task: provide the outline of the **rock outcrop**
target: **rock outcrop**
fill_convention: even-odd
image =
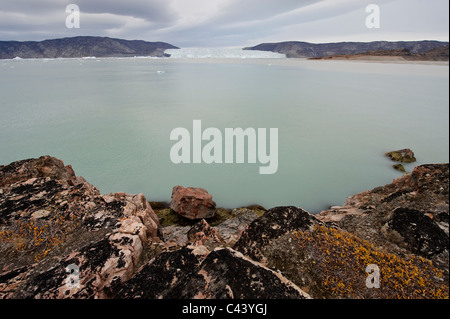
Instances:
[[[216,211],[216,203],[212,200],[212,196],[204,189],[200,188],[187,187],[187,188],[180,186],[175,186],[172,191],[172,195],[170,204],[170,208],[181,216],[192,220],[201,219],[205,219],[212,218]]]
[[[304,299],[310,297],[291,282],[279,274],[229,248],[218,248],[211,252],[204,246],[188,246],[174,252],[163,253],[143,267],[133,278],[128,281],[117,295],[118,298],[147,298],[194,299]]]
[[[143,194],[135,195],[120,193],[101,195],[98,189],[76,175],[71,167],[50,155],[0,166],[0,298],[72,298],[147,299],[220,298],[233,299],[376,298],[448,298],[449,224],[449,164],[422,165],[387,185],[349,197],[343,206],[336,206],[315,216],[297,207],[275,207],[267,211],[257,206],[230,210],[220,209],[216,216],[207,220],[182,218],[163,205],[155,212]],[[180,207],[189,213],[202,206],[211,207],[212,196],[202,189],[203,195],[173,202],[173,208]],[[381,272],[380,288],[372,289],[367,286],[367,267],[375,265]],[[186,195],[199,190],[175,187]],[[159,218],[167,220],[163,227]]]
[[[221,228],[211,227],[204,218],[191,226],[178,226],[170,231],[161,228],[158,218],[143,194],[135,195],[120,193],[103,195],[81,177],[77,177],[70,166],[65,166],[62,161],[49,156],[16,162],[0,167],[0,298],[36,298],[40,299],[85,298],[302,298],[310,297],[282,275],[231,249],[221,237],[219,229],[233,241],[242,231],[241,225],[228,224]],[[201,204],[194,203],[179,207],[197,208],[201,206],[211,210],[211,195],[201,191]],[[243,220],[244,226],[257,216],[238,216],[236,220]],[[193,191],[198,196],[198,190],[187,189],[188,193]],[[241,214],[250,214],[248,209]]]
[[[317,215],[319,219],[325,222],[334,222],[341,228],[396,254],[416,254],[428,258],[443,271],[448,281],[449,240],[449,164],[431,164],[418,166],[410,173],[396,179],[390,184],[349,197],[342,206],[334,207]]]
[[[135,270],[144,247],[153,241],[159,241],[159,224],[158,219],[143,194],[133,195],[122,193],[101,195],[98,189],[88,183],[81,177],[76,177],[71,167],[65,166],[60,160],[47,156],[36,159],[25,160],[0,167],[0,268],[3,272],[0,276],[0,297],[8,298],[107,298],[112,292],[114,286],[129,279]],[[69,288],[66,280],[68,276],[66,269],[70,264],[79,269],[80,285],[76,290]]]

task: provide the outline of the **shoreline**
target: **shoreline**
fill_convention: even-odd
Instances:
[[[0,59],[0,61],[4,62],[47,61],[61,61],[80,60],[84,61],[107,60],[146,60],[164,62],[204,63],[213,64],[234,64],[238,63],[249,64],[262,64],[288,66],[294,66],[304,62],[353,62],[373,63],[394,64],[423,65],[450,66],[449,61],[415,60],[409,60],[399,56],[366,56],[344,57],[301,58],[213,58],[179,58],[165,57],[143,56],[117,57],[102,57],[88,56],[90,57],[62,58],[24,58]]]
[[[392,183],[348,197],[343,206],[334,206],[316,216],[296,206],[279,206],[268,209],[255,205],[230,211],[220,209],[212,216],[204,210],[211,208],[212,199],[205,190],[191,191],[173,197],[175,211],[148,200],[143,194],[114,193],[104,194],[59,159],[48,156],[0,165],[0,214],[2,218],[0,233],[0,275],[3,279],[0,289],[0,298],[77,299],[191,299],[195,297],[211,299],[233,298],[242,299],[287,299],[349,299],[448,298],[449,265],[448,260],[449,164],[431,164],[416,166],[412,172],[396,179]],[[364,283],[367,275],[362,271],[368,264],[375,265],[391,276],[379,290],[369,291]],[[74,287],[66,282],[68,266],[79,270],[78,286]],[[405,265],[413,267],[405,278]]]

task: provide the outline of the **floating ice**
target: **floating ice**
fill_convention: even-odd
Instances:
[[[165,53],[170,54],[172,58],[212,59],[222,59],[226,58],[235,59],[286,59],[286,55],[277,53],[264,51],[258,51],[237,49],[221,48],[185,48],[183,49],[171,49],[165,50]]]

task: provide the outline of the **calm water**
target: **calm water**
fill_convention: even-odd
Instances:
[[[223,60],[143,59],[124,59],[8,60],[0,61],[0,164],[6,164],[16,160],[50,154],[73,166],[76,173],[98,187],[102,193],[124,191],[130,193],[144,193],[149,200],[170,200],[172,186],[176,185],[205,187],[220,207],[234,207],[257,203],[269,208],[280,205],[296,205],[315,213],[328,206],[342,204],[347,196],[388,183],[401,174],[391,168],[392,163],[382,155],[388,151],[408,147],[414,150],[419,164],[449,161],[449,86],[448,66],[338,62],[234,59]],[[204,164],[174,165],[168,155],[173,144],[168,138],[173,128],[184,127],[192,131],[192,122],[196,119],[202,120],[203,127],[230,128],[279,128],[279,169],[276,175],[258,175],[259,164]]]

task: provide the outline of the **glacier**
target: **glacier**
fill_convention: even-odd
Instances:
[[[169,49],[165,50],[165,53],[170,54],[170,58],[183,59],[250,59],[286,59],[286,56],[283,54],[273,52],[261,51],[254,51],[230,48],[183,48],[181,49]]]

